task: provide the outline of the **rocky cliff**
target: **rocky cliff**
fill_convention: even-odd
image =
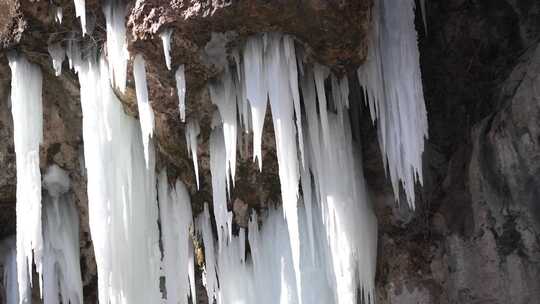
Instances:
[[[365,105],[362,110],[363,159],[366,178],[374,196],[379,226],[377,277],[377,303],[540,303],[540,90],[540,2],[531,0],[446,1],[427,1],[425,12],[427,25],[425,29],[419,10],[417,16],[422,74],[429,124],[429,137],[424,155],[424,187],[417,186],[416,211],[395,203],[383,166],[375,131]],[[343,1],[310,0],[306,1],[168,1],[141,0],[128,2],[126,19],[129,54],[142,54],[146,61],[149,98],[155,114],[159,167],[167,167],[171,177],[178,176],[187,184],[195,213],[201,212],[203,203],[211,200],[208,142],[212,113],[216,107],[211,103],[206,85],[223,71],[225,57],[234,61],[232,50],[250,35],[262,32],[283,32],[294,36],[311,60],[323,63],[340,75],[345,75],[356,85],[355,70],[365,60],[372,4],[371,0]],[[15,160],[9,96],[11,78],[6,56],[11,51],[23,52],[43,70],[44,140],[40,154],[42,170],[54,162],[69,172],[81,220],[81,265],[83,276],[85,303],[96,303],[97,276],[88,224],[88,211],[82,147],[82,117],[77,76],[64,65],[62,75],[56,78],[47,49],[49,44],[77,39],[86,47],[101,47],[105,39],[105,22],[100,1],[86,1],[86,14],[91,34],[83,37],[72,1],[0,0],[0,105],[0,239],[15,233]],[[263,161],[266,167],[261,174],[249,158],[239,158],[236,189],[232,192],[236,223],[244,226],[245,210],[279,201],[279,183],[272,123],[266,123],[263,138]],[[197,191],[191,161],[188,157],[184,136],[184,125],[180,120],[173,71],[167,70],[159,34],[171,29],[172,66],[185,65],[187,88],[186,114],[201,121],[199,144],[201,189]],[[116,92],[130,115],[138,116],[130,61],[127,93]],[[350,96],[363,105],[360,88],[352,87]],[[58,7],[63,8],[62,24],[54,20]]]

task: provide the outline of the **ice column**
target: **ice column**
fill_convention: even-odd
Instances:
[[[180,117],[182,122],[185,122],[186,117],[185,116],[186,104],[185,106],[186,93],[186,89],[185,70],[184,65],[180,65],[177,69],[175,73],[175,78],[177,89],[177,93],[179,100],[179,107]]]
[[[269,39],[265,60],[267,72],[267,85],[271,107],[274,129],[276,145],[276,150],[279,168],[279,174],[284,215],[286,219],[291,243],[292,254],[294,270],[295,270],[299,302],[302,303],[301,297],[300,248],[297,202],[298,201],[299,173],[298,154],[296,136],[296,126],[294,122],[294,100],[293,91],[290,85],[295,82],[290,79],[289,66],[289,59],[292,55],[287,55],[282,43],[282,37],[278,35],[272,35]]]
[[[257,159],[260,171],[262,168],[262,149],[261,151],[263,126],[266,111],[268,96],[264,58],[264,45],[262,37],[257,36],[251,38],[247,41],[243,52],[244,66],[245,88],[246,98],[250,104],[253,134],[253,159]]]
[[[226,171],[227,166],[226,149],[224,138],[224,129],[222,125],[219,125],[214,127],[210,136],[209,153],[210,151],[210,165],[212,184],[212,191],[213,207],[218,234],[218,240],[222,240],[230,237],[232,226],[232,212],[227,211],[227,200]],[[219,115],[216,111],[214,120],[219,120]]]
[[[16,194],[17,200],[16,210],[17,216],[17,260],[19,295],[22,295],[18,303],[26,303],[31,300],[28,297],[31,283],[32,265],[34,261],[39,274],[42,270],[41,254],[43,246],[43,241],[41,221],[41,175],[39,167],[39,146],[42,141],[43,116],[42,107],[42,75],[39,67],[29,62],[21,55],[12,55],[8,57],[12,73],[11,84],[11,99],[14,133],[14,143],[16,156],[17,186]]]
[[[227,68],[224,73],[222,78],[209,86],[210,94],[212,102],[217,105],[222,121],[222,128],[224,139],[226,159],[226,164],[225,169],[227,190],[229,190],[231,185],[231,177],[233,186],[236,168],[237,131],[237,88],[231,71]]]
[[[81,101],[83,116],[84,155],[88,181],[89,222],[95,253],[98,272],[98,283],[99,303],[139,304],[160,303],[159,278],[160,252],[159,253],[158,212],[156,197],[155,163],[153,145],[149,146],[148,156],[149,164],[148,169],[145,164],[141,132],[138,122],[124,113],[122,106],[111,88],[107,63],[102,57],[99,63],[90,60],[82,62],[78,73],[81,86]]]
[[[186,125],[185,133],[186,141],[186,145],[188,149],[188,155],[191,155],[193,162],[194,167],[197,186],[197,189],[199,189],[199,178],[198,161],[197,142],[197,138],[200,133],[200,127],[198,121],[193,119],[189,119]]]

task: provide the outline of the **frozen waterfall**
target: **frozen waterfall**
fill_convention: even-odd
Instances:
[[[215,109],[210,127],[190,110],[186,119],[186,69],[180,64],[169,82],[176,82],[180,120],[184,128],[185,143],[195,171],[196,186],[182,183],[182,173],[167,171],[167,158],[157,156],[153,133],[161,118],[156,99],[156,118],[150,104],[145,62],[142,53],[133,57],[133,83],[128,83],[127,74],[129,59],[125,20],[126,8],[124,1],[108,0],[104,5],[107,33],[106,51],[96,56],[96,48],[81,44],[70,34],[64,50],[60,43],[48,46],[56,75],[60,75],[62,63],[67,54],[70,68],[76,72],[80,87],[90,230],[97,264],[99,304],[197,303],[195,252],[205,252],[199,264],[207,297],[217,304],[305,304],[322,303],[339,304],[374,303],[377,242],[377,223],[363,171],[360,140],[357,136],[358,109],[363,101],[352,99],[348,85],[353,75],[343,75],[304,56],[305,50],[292,36],[276,33],[257,34],[234,46],[223,70],[208,82],[208,92]],[[54,164],[48,167],[42,183],[39,162],[39,146],[42,140],[42,77],[40,69],[22,56],[11,55],[12,85],[11,97],[17,170],[17,241],[7,240],[0,244],[0,255],[9,304],[30,302],[33,263],[40,278],[40,291],[45,304],[64,303],[83,304],[79,249],[79,221],[77,207],[71,196],[69,174]],[[409,205],[414,209],[416,181],[422,183],[422,155],[427,134],[427,116],[424,101],[414,20],[414,1],[381,0],[375,2],[367,61],[356,71],[367,105],[378,132],[378,140],[397,201],[402,187]],[[246,202],[250,217],[243,226],[237,225],[231,207],[236,197],[237,153],[247,133],[252,137],[252,158],[259,170],[263,172],[263,152],[274,151],[278,166],[280,202]],[[135,87],[139,121],[126,114],[117,93],[126,93],[127,85]],[[167,69],[171,71],[171,27],[160,33]],[[75,8],[85,34],[86,20],[84,1],[75,0]],[[274,138],[263,137],[266,115],[273,131]],[[191,195],[200,189],[212,193],[207,201]],[[212,185],[204,178],[209,168]],[[42,184],[44,189],[42,214]]]

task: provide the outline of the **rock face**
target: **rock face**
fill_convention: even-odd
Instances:
[[[374,129],[365,112],[362,120],[365,173],[372,190],[379,222],[377,303],[536,303],[540,301],[540,122],[540,2],[533,0],[475,0],[427,1],[427,35],[423,29],[420,13],[417,19],[424,86],[431,134],[424,157],[425,185],[417,189],[417,211],[396,204],[386,180]],[[311,60],[324,63],[356,85],[354,72],[367,53],[366,34],[369,28],[372,0],[246,1],[175,1],[139,0],[129,2],[126,19],[130,54],[143,54],[146,63],[149,97],[156,116],[156,135],[159,153],[157,162],[188,185],[195,214],[201,211],[203,202],[211,200],[208,142],[211,116],[215,108],[211,103],[206,87],[232,58],[231,50],[250,35],[262,32],[279,31],[293,35]],[[9,102],[10,72],[5,55],[14,48],[41,66],[44,76],[44,141],[41,152],[42,170],[54,162],[69,172],[81,219],[81,263],[86,303],[96,303],[96,270],[88,226],[86,186],[82,156],[81,113],[76,76],[64,65],[63,74],[56,78],[47,51],[48,42],[65,42],[72,30],[85,46],[98,46],[105,41],[104,20],[99,1],[86,1],[87,17],[94,24],[91,36],[81,37],[72,1],[0,0],[0,43],[3,49],[0,61],[0,239],[15,232],[15,163]],[[271,118],[267,115],[263,137],[263,172],[259,173],[249,157],[239,157],[236,188],[233,192],[229,209],[235,211],[237,224],[244,227],[248,210],[277,202],[279,198],[279,184]],[[196,191],[193,169],[185,147],[184,124],[180,122],[174,77],[175,69],[182,64],[186,67],[187,95],[187,117],[200,120],[199,155],[201,190]],[[159,32],[172,28],[172,71],[166,68]],[[130,67],[127,93],[119,95],[128,113],[137,116],[133,81]],[[57,5],[63,8],[63,24],[55,23],[52,12]],[[353,89],[351,97],[360,102],[359,88]]]
[[[430,137],[424,159],[426,181],[418,202],[422,206],[413,214],[394,207],[392,198],[381,196],[379,218],[380,222],[378,280],[380,303],[535,303],[539,301],[538,268],[537,260],[540,248],[538,243],[539,163],[538,152],[540,148],[538,134],[539,123],[538,75],[540,25],[539,21],[540,5],[533,1],[447,1],[427,3],[428,35],[420,40],[420,49],[430,131]],[[393,207],[383,207],[385,201]]]

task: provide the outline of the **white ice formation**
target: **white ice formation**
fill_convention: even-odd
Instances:
[[[166,64],[168,70],[171,70],[171,38],[172,32],[173,32],[171,28],[166,29],[160,33],[160,37],[162,40],[163,48]]]
[[[154,150],[151,144],[148,150],[148,167],[144,158],[143,143],[139,124],[136,120],[124,113],[122,106],[111,88],[107,61],[103,57],[97,62],[90,56],[77,68],[81,90],[81,100],[83,121],[84,156],[88,182],[87,186],[88,192],[89,222],[96,259],[98,274],[98,285],[99,303],[137,304],[160,303],[159,276],[160,254],[159,250],[158,211],[156,199],[156,184],[154,164]]]
[[[66,54],[64,49],[60,43],[58,42],[59,43],[51,44],[48,46],[48,50],[50,57],[51,57],[56,76],[61,76],[62,64]]]
[[[193,226],[193,220],[191,208],[191,201],[186,187],[181,181],[177,180],[173,188],[169,186],[166,172],[163,170],[159,176],[158,187],[161,227],[163,247],[163,268],[165,272],[166,291],[167,299],[166,303],[171,304],[178,304],[176,303],[188,304],[188,296],[192,297],[193,303],[197,303],[196,300],[194,266],[194,250],[192,241],[190,235],[190,230]]]
[[[395,197],[399,201],[400,193],[400,182],[403,187],[409,206],[414,209],[415,197],[415,184],[418,180],[422,184],[422,156],[424,149],[424,141],[428,134],[427,114],[424,100],[417,42],[417,35],[414,24],[414,0],[408,0],[404,1],[384,0],[375,2],[372,27],[368,39],[368,56],[365,63],[358,70],[358,78],[365,91],[366,100],[369,105],[371,116],[377,125],[380,146],[383,156],[385,167],[389,173]]]
[[[39,165],[39,147],[43,138],[42,80],[42,75],[39,67],[27,61],[24,56],[11,54],[8,58],[12,73],[11,84],[11,99],[14,134],[14,142],[16,158],[17,184],[16,196],[17,200],[16,208],[17,220],[17,265],[18,285],[20,298],[18,303],[28,303],[30,292],[33,263],[35,263],[38,273],[42,273],[42,261],[43,241],[41,215],[41,175]]]
[[[198,161],[197,138],[200,133],[200,127],[198,121],[191,119],[186,124],[185,134],[186,140],[186,145],[188,149],[188,154],[192,157],[195,174],[197,186],[198,190],[200,185],[199,176]]]
[[[85,0],[74,0],[75,11],[76,17],[79,17],[80,19],[81,27],[83,35],[86,34],[86,17]]]
[[[186,98],[186,89],[185,70],[184,65],[180,65],[177,69],[175,73],[175,78],[177,90],[177,94],[179,99],[179,106],[180,118],[182,122],[185,122],[186,116],[186,112],[185,114],[186,108],[185,100]]]
[[[121,0],[106,0],[103,8],[106,21],[107,42],[106,40],[107,52],[107,56],[109,64],[109,71],[111,84],[122,92],[125,92],[126,86],[127,68],[129,55],[127,47],[125,19],[126,11],[126,4]]]
[[[219,303],[252,303],[257,300],[268,299],[273,303],[279,298],[279,303],[312,303],[324,298],[326,303],[356,303],[358,298],[373,303],[376,250],[376,220],[370,204],[360,161],[360,144],[352,139],[351,124],[349,120],[349,89],[347,79],[339,79],[327,69],[319,65],[312,67],[297,61],[292,38],[277,34],[248,39],[242,57],[236,60],[236,71],[227,68],[221,79],[210,85],[211,100],[217,104],[220,116],[210,138],[210,150],[214,212],[218,236],[215,245],[204,214],[198,222],[204,239],[207,268],[205,273],[207,293]],[[264,109],[248,97],[270,102],[276,145],[284,220],[278,221],[264,220],[263,231],[280,228],[266,236],[258,236],[257,225],[252,222],[248,235],[252,258],[245,259],[245,232],[241,229],[238,237],[231,234],[232,214],[227,210],[228,192],[231,185],[227,178],[235,158],[226,149],[235,151],[229,139],[236,131],[240,114],[236,113],[240,98],[246,98],[250,105],[255,144],[257,140],[256,126],[262,123],[262,119],[255,115],[254,108]],[[245,67],[248,63],[261,62],[259,70],[264,72],[263,78]],[[327,80],[333,85],[328,93],[324,84]],[[265,79],[264,85],[253,81],[257,79]],[[263,93],[250,86],[264,87]],[[298,196],[301,183],[303,197]],[[301,114],[301,100],[305,113]],[[230,136],[225,135],[231,127]],[[262,150],[255,146],[254,151]],[[240,289],[236,286],[249,286]],[[262,58],[253,58],[257,54]]]
[[[145,159],[147,168],[149,167],[149,142],[153,135],[154,125],[154,114],[148,99],[148,90],[146,76],[145,62],[141,54],[136,54],[133,64],[133,70],[139,115],[140,126],[141,128]]]
[[[63,10],[61,6],[56,6],[55,8],[54,6],[54,11],[55,21],[59,23],[60,24],[62,23],[63,15]]]

